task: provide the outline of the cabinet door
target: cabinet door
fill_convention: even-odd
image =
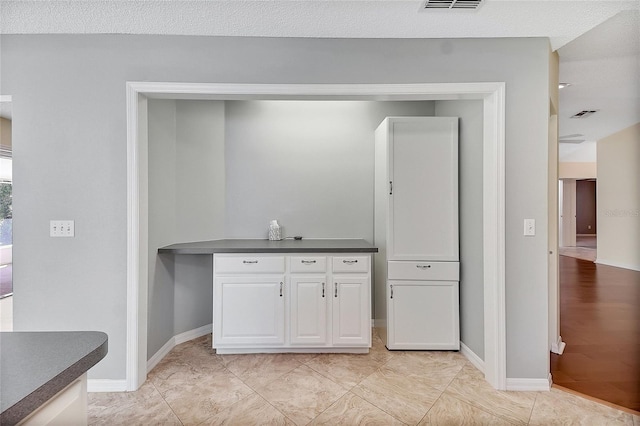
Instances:
[[[445,117],[390,118],[389,139],[389,240],[387,256],[388,260],[441,260],[458,261],[458,145],[457,118]]]
[[[273,276],[229,277],[215,277],[214,282],[214,331],[213,336],[214,346],[232,344],[275,345],[284,345],[284,329],[285,285],[284,276],[280,275]]]
[[[327,338],[327,301],[329,294],[326,277],[325,275],[319,276],[314,275],[310,276],[292,276],[290,280],[290,290],[291,294],[290,301],[290,331],[291,333],[290,340],[292,344],[311,344],[315,345],[320,344],[325,345]]]
[[[333,344],[339,346],[345,345],[352,346],[370,346],[371,331],[370,298],[369,300],[370,284],[368,276],[350,276],[346,277],[340,276],[333,276],[332,308],[333,336],[332,335]]]
[[[387,348],[392,349],[459,349],[459,334],[458,281],[403,281],[389,280],[388,285],[388,335]]]

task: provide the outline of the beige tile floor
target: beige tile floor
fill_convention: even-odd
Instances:
[[[151,371],[146,382],[136,393],[89,393],[89,425],[306,425],[357,425],[520,425],[617,425],[640,426],[640,417],[635,416],[556,389],[546,392],[513,392],[497,391],[484,381],[482,374],[457,352],[388,352],[374,331],[372,351],[366,355],[332,354],[285,354],[217,355],[211,348],[211,336],[205,336],[177,346]]]

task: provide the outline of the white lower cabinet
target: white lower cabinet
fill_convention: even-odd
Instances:
[[[350,346],[353,345],[368,345],[370,342],[370,303],[369,290],[370,284],[367,276],[350,276],[342,275],[333,277],[334,284],[332,297],[333,317],[333,344]]]
[[[272,276],[266,275],[258,277],[253,276],[231,277],[216,277],[214,281],[214,334],[216,342],[222,344],[258,344],[281,345],[285,343],[285,318],[284,314],[285,306],[285,277],[281,275]]]
[[[292,276],[290,280],[290,343],[296,345],[323,345],[327,343],[327,301],[328,297],[327,284],[327,275],[319,276],[311,275],[309,276]]]
[[[88,425],[87,373],[85,373],[43,404],[27,417],[17,424],[20,426],[39,426],[43,425],[76,426]]]
[[[325,255],[303,256],[298,255],[270,256],[266,254],[214,254],[213,347],[220,353],[283,352],[367,352],[371,344],[371,260],[368,254],[349,257],[349,253],[337,256]],[[334,268],[340,271],[334,276]]]
[[[459,350],[459,283],[455,281],[426,281],[388,280],[388,294],[387,347],[391,349],[440,350]]]

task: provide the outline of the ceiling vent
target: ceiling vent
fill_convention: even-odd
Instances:
[[[427,0],[423,2],[423,9],[428,10],[442,10],[446,9],[455,10],[477,10],[481,4],[482,4],[483,0]]]
[[[599,110],[583,110],[572,116],[569,118],[585,118],[590,116],[596,113]]]

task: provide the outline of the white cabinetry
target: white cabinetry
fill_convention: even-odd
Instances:
[[[459,349],[459,325],[458,262],[389,262],[388,281],[388,323],[387,344],[390,349]]]
[[[327,340],[327,279],[326,275],[296,275],[291,277],[290,282],[291,345],[325,344]]]
[[[459,349],[459,324],[458,277],[459,262],[458,211],[458,119],[450,117],[391,117],[384,120],[375,133],[375,244],[379,249],[375,266],[376,282],[375,288],[376,315],[383,339],[389,349]]]
[[[232,277],[216,277],[215,282],[215,299],[218,303],[214,307],[215,317],[214,322],[215,328],[214,333],[218,342],[225,344],[247,344],[251,343],[272,344],[283,344],[285,328],[284,317],[284,275],[271,276],[266,275],[259,277],[252,276]]]
[[[343,346],[356,346],[369,345],[370,341],[370,317],[369,279],[365,276],[356,276],[334,275],[333,308],[333,344]]]
[[[306,256],[291,254],[280,255],[258,254],[214,254],[213,347],[220,353],[279,352],[368,352],[371,342],[370,334],[371,309],[371,254],[359,254],[351,256],[347,254],[334,255],[313,254]]]
[[[87,374],[85,373],[43,404],[27,417],[17,424],[20,426],[59,425],[74,425],[79,426],[88,424]]]

